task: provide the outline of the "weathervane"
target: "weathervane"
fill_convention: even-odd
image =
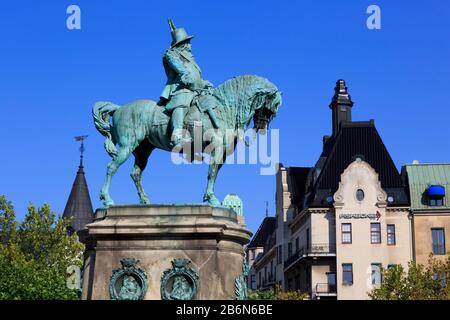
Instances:
[[[85,149],[84,146],[84,140],[86,140],[88,136],[89,135],[83,135],[79,136],[76,136],[74,137],[75,141],[81,141],[81,144],[79,149],[80,151],[80,167],[84,166],[83,165],[83,154]]]

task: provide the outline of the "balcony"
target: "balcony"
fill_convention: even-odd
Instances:
[[[289,267],[293,265],[297,262],[304,258],[311,257],[324,257],[335,256],[336,252],[336,244],[320,243],[316,243],[307,248],[303,247],[301,248],[287,259],[284,262],[284,268],[285,270]]]
[[[276,283],[275,279],[275,275],[269,273],[267,280],[265,277],[264,279],[263,277],[262,282],[260,286],[260,289],[266,289],[272,287],[274,287]]]
[[[317,283],[315,289],[315,294],[318,296],[335,295],[337,292],[336,284],[321,283]]]

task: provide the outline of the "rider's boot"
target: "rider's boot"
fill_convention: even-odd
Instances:
[[[178,107],[173,110],[172,117],[173,130],[171,140],[171,145],[174,147],[178,145],[182,145],[188,143],[192,143],[192,138],[183,136],[183,125],[185,113],[186,108]]]
[[[209,108],[206,110],[208,114],[209,115],[214,128],[217,129],[221,129],[220,122],[217,118],[214,112],[211,108]]]

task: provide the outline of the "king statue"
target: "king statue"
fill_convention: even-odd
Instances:
[[[183,137],[183,128],[184,118],[190,106],[192,101],[196,95],[206,94],[212,91],[213,85],[208,81],[202,79],[201,69],[196,62],[192,53],[190,41],[194,36],[188,36],[184,28],[176,28],[172,20],[168,18],[172,39],[171,47],[165,53],[163,57],[163,64],[167,78],[167,82],[163,91],[160,97],[160,104],[164,105],[167,113],[171,114],[171,120],[172,136],[171,134],[172,145],[184,144],[192,142],[191,138]],[[212,112],[208,113],[217,127],[218,121]]]
[[[234,151],[238,140],[242,140],[243,133],[253,121],[254,132],[265,132],[271,121],[276,115],[282,102],[281,93],[275,85],[265,78],[254,75],[235,76],[214,88],[209,81],[202,79],[202,73],[192,54],[190,41],[193,37],[188,35],[183,28],[176,28],[173,22],[169,19],[172,41],[170,48],[164,53],[163,64],[168,79],[158,102],[146,99],[133,101],[121,106],[108,101],[97,101],[92,110],[95,127],[105,138],[104,148],[112,158],[108,166],[100,197],[106,208],[114,204],[109,192],[112,178],[123,163],[133,154],[135,161],[131,174],[142,204],[149,204],[150,200],[144,190],[141,179],[151,153],[156,149],[182,154],[190,158],[196,149],[195,142],[199,141],[200,155],[210,155],[207,186],[202,200],[212,206],[222,206],[214,191],[217,175],[223,164],[223,160]],[[209,139],[196,139],[207,135]],[[201,131],[197,136],[197,127]]]

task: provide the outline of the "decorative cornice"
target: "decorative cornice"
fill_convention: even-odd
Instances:
[[[409,213],[410,209],[409,207],[386,207],[386,213],[403,212]]]
[[[387,205],[387,193],[382,189],[378,174],[372,166],[359,158],[358,158],[350,164],[344,171],[341,175],[341,179],[340,180],[338,189],[333,196],[334,200],[334,207],[337,209],[341,209],[344,205],[343,185],[342,181],[344,181],[346,177],[351,174],[351,170],[355,167],[361,167],[367,170],[370,176],[372,181],[376,187],[377,191],[376,197],[377,201],[376,206],[380,208],[385,208]]]

